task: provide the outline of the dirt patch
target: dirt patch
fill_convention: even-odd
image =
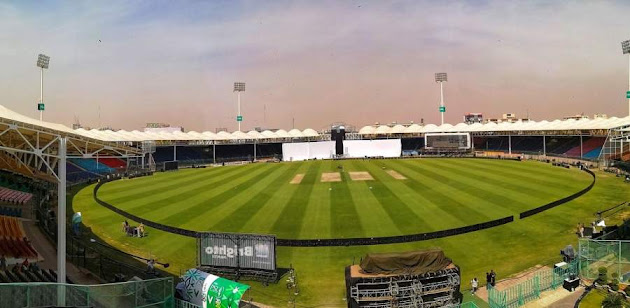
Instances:
[[[304,174],[296,174],[292,180],[291,179],[290,184],[300,184],[304,177]]]
[[[403,180],[407,179],[406,177],[394,170],[387,170],[386,172],[395,179],[399,180]]]
[[[341,174],[338,172],[331,172],[329,173],[322,173],[321,180],[321,182],[341,182]]]
[[[370,174],[369,172],[349,172],[349,174],[350,178],[354,181],[358,181],[373,180],[373,178]]]

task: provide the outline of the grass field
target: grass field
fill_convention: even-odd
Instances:
[[[320,161],[267,164],[183,170],[130,180],[124,180],[105,184],[98,193],[100,198],[136,215],[166,224],[189,229],[276,234],[280,238],[329,238],[401,235],[457,227],[517,214],[523,211],[569,195],[587,186],[592,177],[576,169],[564,169],[537,162],[525,162],[471,159],[420,159],[422,160]],[[461,267],[464,283],[475,276],[481,279],[486,271],[493,269],[503,278],[537,264],[547,264],[559,259],[558,251],[567,244],[576,242],[574,227],[579,222],[589,223],[595,211],[628,199],[627,186],[618,179],[598,172],[598,182],[592,191],[574,201],[538,215],[493,229],[441,239],[414,243],[363,247],[278,248],[278,266],[296,268],[301,290],[298,306],[344,306],[344,267],[359,259],[367,252],[404,251],[439,246]],[[152,256],[173,265],[168,269],[177,274],[195,265],[195,240],[150,229],[147,238],[128,238],[120,232],[121,217],[99,206],[92,199],[92,185],[75,194],[72,209],[83,212],[83,222],[105,241],[122,249],[144,256]],[[286,305],[288,293],[283,283],[266,287],[254,282],[248,296],[259,302],[282,306]],[[339,172],[338,165],[343,165],[340,182],[322,182],[322,173]],[[349,172],[368,172],[373,180],[351,180]],[[296,174],[305,174],[299,184],[290,184]],[[395,171],[407,179],[396,179],[390,170]]]

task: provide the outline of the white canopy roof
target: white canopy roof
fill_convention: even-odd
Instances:
[[[365,135],[409,134],[416,133],[436,133],[459,132],[465,133],[470,132],[492,132],[543,131],[576,130],[606,130],[618,127],[630,125],[630,117],[617,118],[612,116],[611,118],[554,120],[550,122],[545,120],[537,122],[533,121],[521,122],[523,121],[497,123],[491,122],[482,124],[478,123],[471,124],[461,123],[453,125],[446,123],[441,125],[429,124],[422,126],[415,124],[405,127],[400,125],[389,126],[385,125],[361,127],[358,134]]]

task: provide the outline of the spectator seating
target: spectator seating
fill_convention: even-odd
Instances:
[[[10,258],[21,259],[27,258],[36,259],[38,254],[26,237],[21,221],[14,217],[0,216],[0,254],[4,255],[8,260]]]
[[[0,202],[6,203],[17,204],[24,204],[28,202],[33,198],[32,194],[27,192],[23,192],[7,188],[0,187]]]
[[[23,209],[21,208],[9,207],[0,206],[0,215],[7,216],[18,217],[22,217],[23,211]]]
[[[109,167],[102,163],[98,162],[94,159],[69,159],[69,161],[81,168],[87,171],[99,174],[104,174],[111,173],[116,170],[114,169]]]
[[[579,155],[579,149],[580,141],[579,137],[548,137],[547,140],[546,147],[547,153],[562,155],[565,155],[566,152],[573,148],[577,146],[578,148],[578,157]]]
[[[87,181],[93,179],[100,178],[100,175],[90,172],[86,171],[82,169],[70,162],[67,162],[66,167],[66,178],[68,182],[77,183]]]
[[[424,138],[403,138],[405,139],[401,139],[402,149],[404,151],[408,151],[413,152],[411,151],[416,151],[416,152],[424,147]]]
[[[101,158],[97,161],[111,168],[118,169],[126,168],[128,164],[124,161],[120,159],[116,158]]]
[[[30,266],[27,270],[23,271],[13,271],[8,269],[0,272],[0,283],[13,283],[36,282],[57,282],[57,273],[51,269],[45,270],[40,269],[36,266]]]
[[[581,153],[587,154],[594,150],[603,148],[604,143],[606,138],[602,137],[592,137],[582,141],[584,142],[582,144],[583,152]],[[578,145],[565,152],[564,154],[569,157],[580,157],[581,152],[579,142]],[[598,151],[596,157],[600,154]],[[593,155],[595,154],[591,154],[591,156]]]

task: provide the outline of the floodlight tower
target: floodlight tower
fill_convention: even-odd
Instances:
[[[242,115],[241,114],[241,107],[240,98],[241,92],[245,92],[245,83],[243,82],[235,82],[234,85],[234,92],[237,92],[238,101],[238,105],[237,110],[238,111],[237,118],[238,126],[238,130],[241,131],[241,123],[243,119]]]
[[[444,84],[442,83],[447,81],[447,73],[435,73],[435,81],[440,83],[440,91],[441,95],[440,100],[440,105],[439,109],[441,117],[441,124],[444,124],[444,114],[446,109],[444,105],[443,85]]]
[[[622,50],[623,54],[628,54],[630,59],[630,40],[626,40],[621,43],[622,45]],[[630,114],[630,60],[629,62],[629,91],[627,91],[626,95],[628,99],[629,109],[629,116]]]
[[[44,101],[43,100],[43,75],[44,69],[48,69],[49,67],[49,63],[50,57],[47,56],[43,54],[39,54],[38,57],[37,64],[35,65],[41,69],[40,80],[40,100],[37,107],[39,112],[40,117],[40,121],[43,121]]]

